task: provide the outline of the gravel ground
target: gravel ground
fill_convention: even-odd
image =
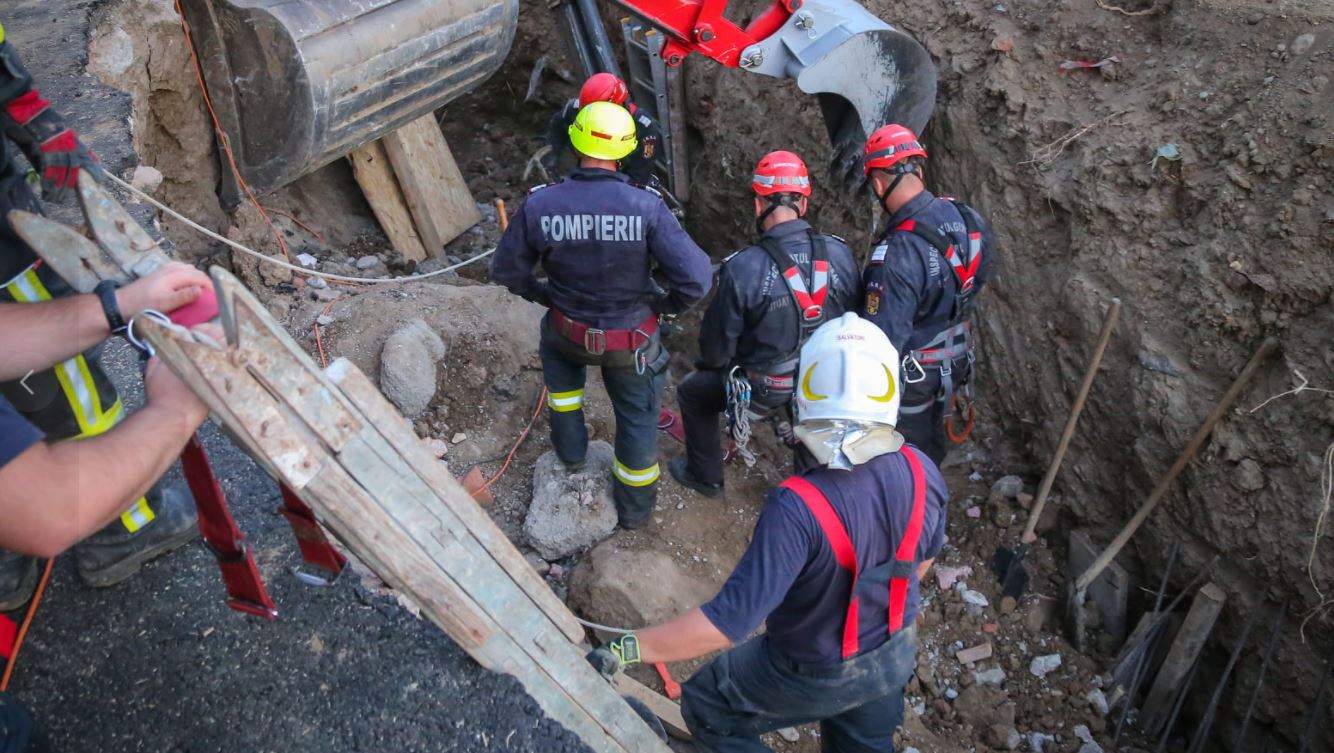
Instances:
[[[222,584],[212,557],[199,541],[146,567],[138,576],[113,589],[91,590],[79,581],[71,557],[62,558],[26,646],[11,690],[35,713],[53,750],[62,751],[446,751],[585,751],[573,735],[545,717],[514,679],[483,670],[436,628],[347,576],[329,590],[303,586],[289,574],[300,560],[293,536],[276,511],[280,499],[275,484],[211,425],[204,431],[205,443],[240,526],[246,532],[282,616],[273,623],[231,612],[225,605]],[[109,349],[104,361],[127,395],[138,392],[135,359],[124,346]]]

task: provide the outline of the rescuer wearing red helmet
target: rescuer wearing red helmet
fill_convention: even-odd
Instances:
[[[572,98],[549,121],[547,140],[552,149],[549,167],[553,167],[569,146],[567,134],[570,125],[581,108],[593,102],[610,102],[625,107],[635,118],[637,144],[635,151],[621,161],[621,171],[630,176],[634,182],[660,189],[654,170],[654,162],[658,159],[662,144],[662,133],[656,122],[629,100],[629,91],[625,82],[612,73],[602,72],[595,74],[585,81],[577,98]]]
[[[857,263],[843,239],[817,232],[804,220],[812,190],[807,168],[799,156],[789,151],[773,151],[763,157],[755,169],[751,185],[758,242],[724,259],[715,296],[703,317],[699,338],[700,354],[695,371],[680,384],[677,391],[685,430],[686,456],[669,462],[669,471],[677,481],[710,497],[722,493],[723,459],[718,415],[727,412],[732,435],[743,449],[750,419],[772,418],[781,435],[793,447],[788,406],[793,394],[793,375],[800,346],[818,325],[855,309],[859,296]]]
[[[923,169],[928,154],[911,129],[892,123],[874,131],[864,149],[864,170],[888,219],[864,272],[863,315],[882,328],[903,357],[904,394],[898,429],[911,442],[940,464],[947,451],[946,437],[963,442],[972,421],[968,386],[974,358],[970,327],[977,294],[995,270],[994,253],[986,223],[974,209],[954,199],[937,197],[925,189]]]

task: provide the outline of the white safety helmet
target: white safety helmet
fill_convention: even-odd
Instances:
[[[871,425],[894,426],[898,420],[901,392],[898,375],[900,359],[897,351],[880,327],[849,312],[820,326],[801,349],[795,397],[797,422],[801,424],[816,421],[847,421]]]

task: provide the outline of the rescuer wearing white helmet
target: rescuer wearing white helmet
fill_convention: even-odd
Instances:
[[[900,400],[899,355],[880,328],[850,312],[819,327],[801,349],[796,392],[796,433],[821,465],[788,479],[768,494],[749,547],[715,599],[666,623],[620,638],[590,654],[590,662],[606,673],[636,662],[681,661],[735,646],[710,662],[683,686],[682,713],[692,733],[706,751],[767,752],[759,735],[785,727],[819,721],[826,750],[842,753],[893,750],[893,732],[902,720],[904,688],[916,668],[916,617],[921,603],[918,583],[944,543],[946,488],[937,466],[895,431]],[[746,641],[764,620],[765,633]]]

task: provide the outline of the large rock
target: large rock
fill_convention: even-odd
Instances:
[[[655,551],[634,551],[620,548],[617,541],[608,541],[595,548],[573,573],[570,592],[570,602],[584,617],[609,626],[633,629],[655,624],[696,606],[713,596],[713,587],[684,573],[668,554]]]
[[[413,418],[424,412],[434,396],[437,385],[437,363],[446,354],[446,346],[440,336],[421,319],[413,319],[394,332],[386,341],[381,353],[380,384],[384,394],[406,417]]]
[[[549,451],[538,459],[534,471],[533,499],[524,523],[524,532],[530,544],[544,559],[555,560],[598,543],[612,533],[617,523],[617,516],[611,496],[612,447],[604,441],[594,441],[589,444],[585,468],[575,473],[569,473],[553,451]]]
[[[964,689],[954,703],[954,708],[960,720],[978,730],[984,730],[995,725],[1011,728],[1015,725],[1015,705],[1002,689],[992,686],[974,684]]]

